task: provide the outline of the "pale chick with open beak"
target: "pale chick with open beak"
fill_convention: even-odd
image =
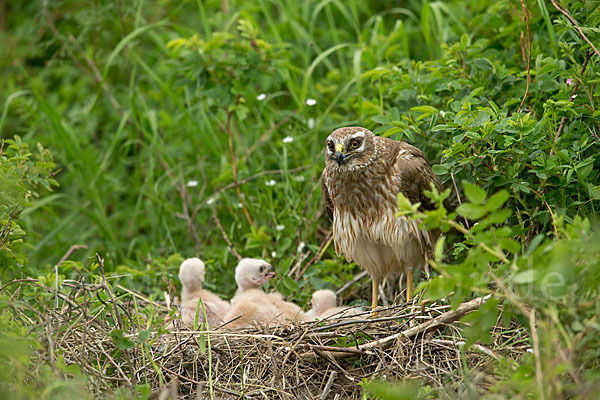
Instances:
[[[275,276],[274,268],[264,260],[246,258],[241,260],[236,268],[235,278],[238,288],[235,295],[231,300],[232,307],[225,317],[226,321],[233,321],[226,325],[232,328],[248,327],[255,323],[270,325],[297,320],[307,320],[299,306],[289,302],[285,302],[279,293],[266,294],[262,289],[262,285]]]
[[[336,296],[334,292],[330,290],[319,290],[314,292],[312,298],[312,309],[306,313],[307,316],[311,321],[316,319],[321,320],[331,318],[356,316],[362,310],[355,308],[343,307],[336,307]]]
[[[230,308],[230,304],[215,294],[203,288],[205,276],[205,264],[198,258],[189,258],[182,263],[179,270],[179,278],[182,284],[181,302],[181,313],[184,324],[188,326],[193,326],[198,309],[198,324],[205,322],[202,304],[198,307],[199,299],[201,299],[205,310],[209,327],[215,327],[223,323],[224,319]]]

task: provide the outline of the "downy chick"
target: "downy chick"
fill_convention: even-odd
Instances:
[[[346,317],[358,314],[360,310],[355,308],[343,307],[336,307],[336,296],[334,292],[330,290],[318,290],[312,294],[312,306],[314,307],[305,314],[312,320],[317,319],[322,320],[331,317],[337,318],[338,317]]]
[[[236,281],[238,285],[238,289],[235,296],[231,301],[233,307],[229,315],[233,318],[238,316],[242,316],[231,324],[232,327],[248,325],[252,321],[274,325],[273,324],[298,320],[307,320],[300,307],[293,303],[284,301],[280,293],[273,293],[267,294],[262,291],[261,286],[270,279],[276,275],[271,265],[264,260],[247,258],[240,261],[236,269]]]
[[[261,288],[262,285],[275,276],[274,268],[264,260],[245,258],[239,262],[235,272],[235,278],[238,288],[235,295],[231,300],[231,308],[225,317],[225,321],[233,321],[226,325],[231,328],[238,328],[248,326],[255,323],[271,324],[277,320],[279,312],[268,295]]]
[[[214,327],[224,322],[224,317],[230,309],[230,304],[215,294],[203,288],[205,276],[205,264],[198,258],[189,258],[182,263],[179,270],[179,278],[182,284],[181,303],[181,311],[183,323],[189,326],[193,325],[198,305],[198,300],[201,298],[206,312],[208,325]],[[204,322],[204,316],[202,310],[202,306],[200,306],[198,319],[199,323]]]

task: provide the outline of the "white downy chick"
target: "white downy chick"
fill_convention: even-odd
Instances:
[[[272,278],[276,276],[276,274],[272,266],[264,260],[260,259],[244,258],[238,262],[235,272],[235,278],[238,288],[235,296],[231,299],[234,303],[238,295],[252,289],[258,289]]]
[[[215,294],[203,288],[205,276],[205,264],[198,258],[189,258],[182,263],[179,270],[179,278],[182,284],[181,303],[181,309],[182,319],[185,325],[192,326],[194,322],[195,317],[198,307],[198,300],[202,299],[206,313],[209,327],[214,327],[223,323],[225,316],[230,308],[230,304]],[[199,323],[204,322],[204,317],[201,304],[200,306],[198,319]]]
[[[278,319],[284,322],[299,321],[308,321],[310,320],[307,316],[302,310],[299,306],[292,302],[287,301],[283,300],[283,297],[280,293],[276,292],[268,294],[268,295],[272,302],[278,310],[280,314]]]
[[[231,300],[231,308],[225,317],[225,321],[233,321],[227,324],[227,327],[234,328],[246,327],[254,323],[261,323],[269,325],[276,321],[279,313],[269,297],[261,288],[262,285],[275,276],[275,272],[270,264],[263,260],[257,259],[244,258],[238,263],[235,273],[235,278],[238,288],[235,295]]]
[[[318,290],[312,294],[312,309],[307,312],[307,316],[313,320],[316,318],[322,320],[331,317],[335,318],[340,317],[346,317],[355,315],[361,312],[359,309],[346,307],[336,307],[336,296],[334,292],[330,290]]]
[[[227,321],[239,316],[240,317],[229,325],[233,328],[250,325],[253,321],[272,325],[282,322],[287,322],[295,320],[307,320],[301,309],[293,303],[284,301],[279,293],[266,294],[260,287],[275,275],[273,267],[264,260],[246,258],[241,260],[236,268],[236,282],[239,288],[231,301],[232,307],[228,316]]]

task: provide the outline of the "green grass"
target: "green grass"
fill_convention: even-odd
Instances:
[[[37,140],[52,148],[60,167],[61,197],[51,198],[23,220],[26,228],[40,237],[32,239],[31,263],[41,270],[50,265],[72,244],[87,244],[90,249],[76,253],[75,258],[84,262],[98,251],[106,256],[108,269],[121,264],[136,268],[142,259],[179,253],[187,257],[198,252],[211,261],[217,276],[212,284],[230,293],[234,259],[226,251],[212,221],[210,207],[198,207],[232,179],[224,117],[231,95],[218,86],[203,92],[188,78],[194,71],[193,58],[184,64],[165,45],[171,39],[196,33],[206,41],[220,25],[235,34],[238,18],[254,20],[257,37],[273,44],[279,74],[288,74],[273,82],[270,76],[253,76],[251,87],[236,88],[245,92],[239,97],[249,105],[247,120],[232,122],[240,181],[263,170],[282,170],[241,186],[256,228],[263,227],[270,238],[268,247],[286,237],[281,246],[276,245],[275,264],[291,265],[298,254],[291,252],[302,240],[315,247],[320,243],[314,239],[318,220],[319,195],[312,196],[306,205],[301,195],[315,189],[315,177],[320,169],[323,138],[337,125],[369,122],[361,101],[356,117],[339,109],[345,109],[355,90],[361,97],[363,81],[359,78],[366,67],[361,42],[367,38],[382,41],[372,30],[371,18],[363,26],[357,21],[376,12],[376,5],[345,5],[338,1],[298,5],[281,2],[261,2],[256,5],[243,4],[228,16],[218,12],[216,3],[188,3],[175,7],[165,5],[163,19],[157,19],[150,5],[143,2],[106,11],[109,15],[99,15],[101,9],[86,10],[79,2],[66,2],[44,11],[54,17],[57,36],[49,31],[44,33],[45,53],[39,57],[56,57],[47,67],[34,69],[16,78],[31,79],[33,92],[19,106],[31,113],[25,117],[11,119],[11,125],[2,130],[5,137],[27,127],[21,134],[27,142]],[[229,189],[216,202],[223,224],[243,255],[266,256],[252,247],[249,227],[237,210],[238,200]],[[197,180],[199,186],[187,188],[186,207],[197,212],[194,218],[201,243],[193,243],[184,220],[176,216],[184,208],[176,185]],[[407,9],[392,9],[392,16],[399,12],[414,16],[404,23],[419,37],[414,12]],[[255,102],[255,97],[274,84],[281,85],[263,102]],[[393,20],[387,14],[379,19],[380,33]],[[290,177],[285,171],[305,166],[303,171]],[[223,96],[222,105],[217,107],[209,98]],[[24,7],[14,12],[35,13],[34,7]],[[313,108],[304,104],[309,97],[318,100]],[[61,79],[69,85],[56,87],[50,82]],[[282,137],[291,136],[295,141],[283,146]],[[294,237],[299,225],[304,227],[301,237]],[[264,187],[272,178],[278,183],[272,187]],[[259,145],[249,157],[243,157],[255,145]],[[405,33],[404,44],[415,42]],[[285,231],[275,231],[277,225],[285,225]],[[42,214],[46,224],[35,222]],[[172,171],[170,178],[161,159]],[[94,39],[99,30],[103,41]],[[272,128],[285,120],[283,127]],[[116,14],[127,16],[115,20]]]

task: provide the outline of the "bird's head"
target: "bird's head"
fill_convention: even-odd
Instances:
[[[336,307],[336,296],[334,292],[330,290],[319,290],[313,293],[311,301],[313,309],[319,314],[323,313],[329,309]]]
[[[243,290],[259,288],[265,283],[276,275],[273,267],[265,261],[261,259],[244,258],[239,262],[235,272],[235,279],[239,288]]]
[[[344,127],[336,130],[327,137],[326,142],[326,153],[325,158],[327,166],[335,169],[344,170],[351,170],[364,167],[372,162],[376,156],[375,136],[372,132],[365,128],[359,127]]]
[[[203,283],[205,278],[205,265],[201,259],[197,258],[190,258],[183,261],[179,269],[179,278],[183,286],[190,290],[194,290],[202,288]]]

